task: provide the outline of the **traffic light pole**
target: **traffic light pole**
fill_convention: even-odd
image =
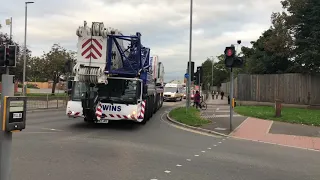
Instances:
[[[233,101],[233,90],[234,86],[233,88],[234,83],[233,74],[233,68],[230,68],[230,131],[231,133],[233,129],[232,125],[233,113],[233,105],[232,107],[233,103],[232,103]]]
[[[0,130],[0,180],[11,180],[11,162],[12,142],[12,132],[3,131],[2,128]],[[6,74],[2,74],[2,82],[1,103],[1,114],[0,112],[1,117],[3,117],[4,103],[4,97],[7,96],[14,96],[14,90],[13,75]],[[2,119],[0,127],[1,127],[3,126]]]

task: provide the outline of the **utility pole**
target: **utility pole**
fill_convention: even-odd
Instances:
[[[27,49],[26,45],[27,41],[27,10],[28,4],[31,4],[35,2],[28,1],[30,2],[25,2],[25,24],[24,41],[24,46],[23,63],[23,96],[27,95],[26,94],[26,63]]]
[[[192,64],[191,66],[192,61],[191,63],[192,55],[192,24],[193,8],[193,0],[190,0],[190,26],[189,43],[189,65],[188,70],[189,70],[188,74],[189,74],[188,80],[187,97],[187,106],[185,107],[189,108],[190,106],[190,90],[191,82],[191,78],[194,78],[192,77],[191,76],[191,68]]]
[[[7,45],[10,44],[8,45],[12,44],[12,16],[11,18],[6,20],[6,25],[9,25],[10,27],[9,42]],[[6,67],[6,74],[9,74],[9,69],[10,68]]]
[[[214,59],[212,55],[211,57],[212,63],[212,72],[211,76],[212,74],[211,81],[211,86],[213,89],[213,69],[214,65],[213,67],[214,63]],[[214,90],[212,89],[208,88],[210,89],[208,90]]]

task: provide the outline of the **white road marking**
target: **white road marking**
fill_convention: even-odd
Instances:
[[[45,134],[58,133],[56,132],[23,132],[21,133],[16,133],[19,134],[33,134],[37,133],[41,134]]]
[[[212,145],[216,147],[218,145]]]
[[[200,155],[193,155],[197,157]]]
[[[213,129],[223,131],[228,130],[225,128],[222,128],[218,127]]]
[[[219,109],[220,108],[215,109],[218,111]]]
[[[172,171],[167,170],[163,172],[167,173],[170,173]]]
[[[230,117],[230,115],[215,115],[215,117]],[[241,117],[241,115],[236,114],[234,115],[232,116],[234,117]]]
[[[220,110],[219,113],[229,113],[231,111],[227,110]],[[218,111],[218,110],[217,109],[217,111]]]
[[[205,151],[200,151],[203,153],[205,153]]]
[[[206,148],[210,150],[212,148],[208,147],[210,148]]]
[[[221,139],[224,141],[226,139]]]
[[[45,130],[58,131],[64,131],[62,130],[52,128],[39,128]]]
[[[152,180],[159,180],[157,179],[149,179]]]
[[[221,141],[217,143],[223,143]]]
[[[186,159],[187,161],[191,161],[191,159]]]
[[[178,164],[175,166],[180,167],[183,165]]]

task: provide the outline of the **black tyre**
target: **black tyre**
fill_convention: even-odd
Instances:
[[[150,118],[150,109],[151,111],[150,106],[150,97],[151,96],[147,97],[147,101],[145,102],[147,102],[145,106],[146,111],[145,109],[145,115],[147,118],[148,121]]]
[[[153,114],[154,110],[154,96],[151,96],[150,99],[150,103],[151,101],[150,105],[149,109],[150,107],[150,118],[152,118],[154,113]]]

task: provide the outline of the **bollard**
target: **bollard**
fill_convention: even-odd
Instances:
[[[230,104],[230,96],[228,96],[228,104]]]
[[[275,99],[275,117],[281,117],[281,113],[282,107],[281,101],[277,99],[276,101]]]
[[[234,97],[232,100],[232,106],[233,108],[236,107],[236,102]]]

